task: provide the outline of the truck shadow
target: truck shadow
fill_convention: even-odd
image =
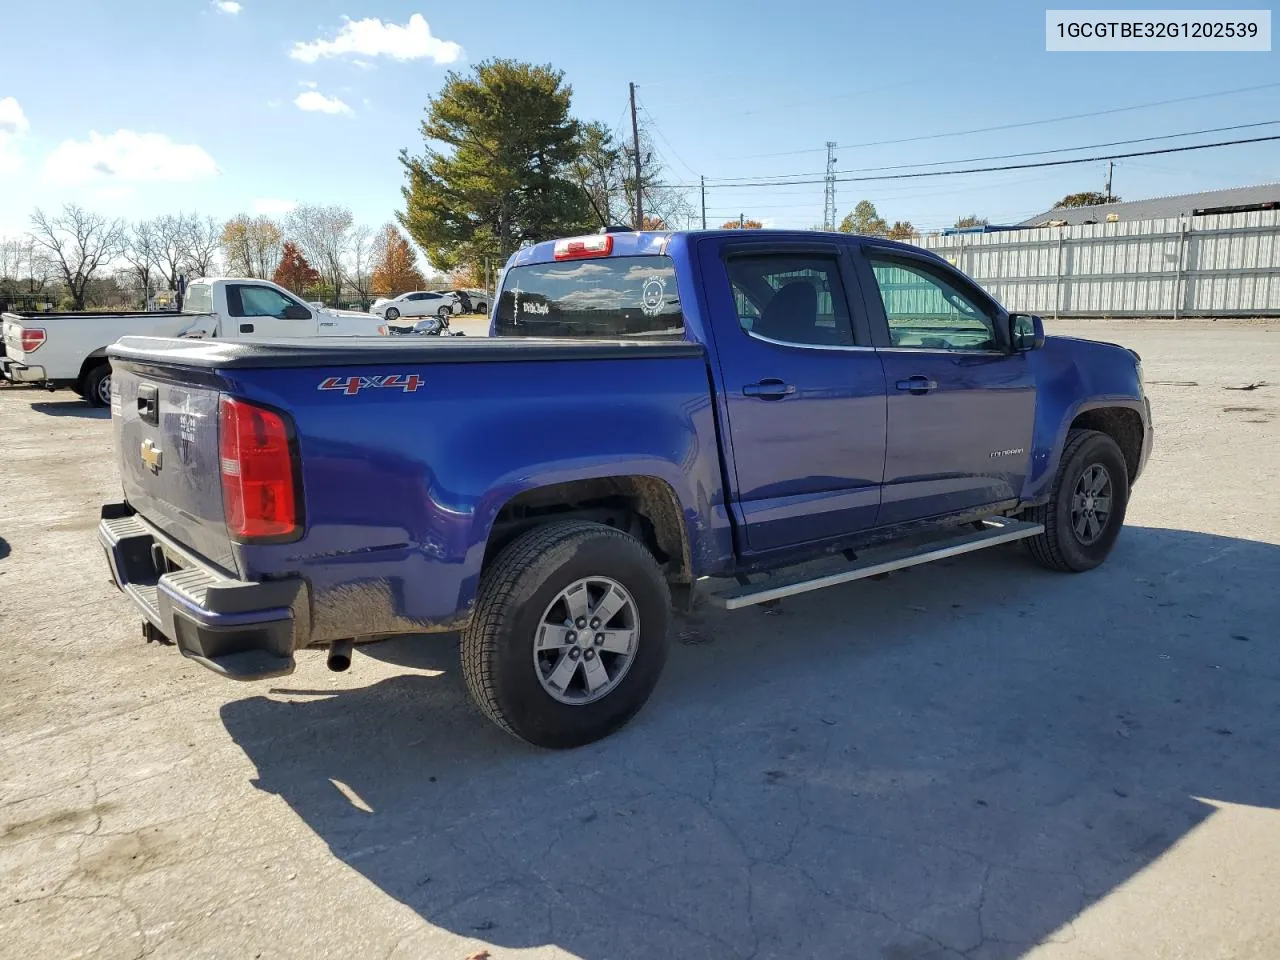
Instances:
[[[109,420],[111,416],[110,408],[104,407],[94,407],[82,400],[69,400],[65,401],[38,401],[31,404],[31,410],[50,416],[63,417],[67,416],[101,420]]]
[[[509,949],[553,944],[579,957],[871,956],[900,958],[1015,957],[1047,938],[1067,939],[1075,917],[1150,865],[1216,811],[1211,802],[1280,806],[1279,735],[1280,650],[1274,642],[1274,584],[1280,580],[1280,546],[1176,530],[1130,527],[1106,567],[1079,577],[1040,572],[1015,550],[990,552],[786,601],[774,612],[707,613],[676,625],[668,670],[651,703],[629,727],[605,741],[565,754],[534,750],[504,735],[469,705],[449,637],[392,641],[378,656],[442,674],[396,676],[360,689],[290,703],[260,695],[225,705],[223,723],[258,769],[257,787],[282,798],[345,864],[421,915],[424,951],[433,927]]]

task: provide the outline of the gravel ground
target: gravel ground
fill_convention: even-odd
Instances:
[[[97,505],[119,495],[108,420],[69,395],[0,387],[0,626],[5,642],[0,740],[0,958],[279,958],[654,957],[1087,958],[1280,957],[1280,769],[1274,760],[1280,736],[1280,324],[1055,323],[1050,331],[1116,340],[1142,352],[1157,425],[1156,453],[1132,500],[1128,526],[1107,566],[1079,577],[1041,572],[1016,549],[997,550],[789,600],[772,613],[756,609],[684,621],[657,694],[633,724],[607,741],[569,753],[539,752],[503,735],[469,706],[449,638],[398,640],[365,649],[347,675],[328,674],[317,652],[284,680],[237,686],[141,639],[138,618],[110,584],[95,533]]]

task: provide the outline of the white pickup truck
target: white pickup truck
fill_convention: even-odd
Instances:
[[[39,383],[51,390],[68,385],[94,406],[110,404],[110,368],[105,349],[125,335],[249,340],[338,336],[376,336],[381,333],[382,319],[365,313],[314,308],[280,286],[261,279],[200,279],[188,284],[182,312],[70,313],[3,313],[0,331],[6,350],[0,361],[4,376],[15,382]]]

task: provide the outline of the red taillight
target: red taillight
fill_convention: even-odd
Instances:
[[[559,260],[606,256],[611,253],[613,242],[613,234],[602,234],[583,237],[562,239],[555,241],[553,255],[555,260]]]
[[[46,330],[39,328],[24,328],[21,332],[21,347],[26,354],[34,351],[44,344],[46,340]]]
[[[288,427],[282,415],[246,402],[223,396],[219,404],[220,468],[226,521],[230,534],[237,540],[287,537],[297,532],[300,526],[294,464]]]

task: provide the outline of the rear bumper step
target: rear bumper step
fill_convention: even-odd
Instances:
[[[905,548],[900,546],[880,549],[835,571],[816,576],[808,575],[788,577],[784,574],[763,582],[738,586],[707,596],[711,605],[729,610],[766,602],[865,578],[1034,536],[1044,532],[1042,524],[1000,517],[986,520],[981,530],[953,531],[924,543]]]
[[[291,673],[295,665],[293,653],[298,641],[295,611],[306,606],[305,586],[301,580],[246,582],[228,578],[170,542],[121,503],[103,506],[99,534],[115,584],[131,599],[148,623],[172,641],[183,655],[224,676],[242,680],[266,679]],[[164,555],[181,558],[181,569],[171,569]]]

